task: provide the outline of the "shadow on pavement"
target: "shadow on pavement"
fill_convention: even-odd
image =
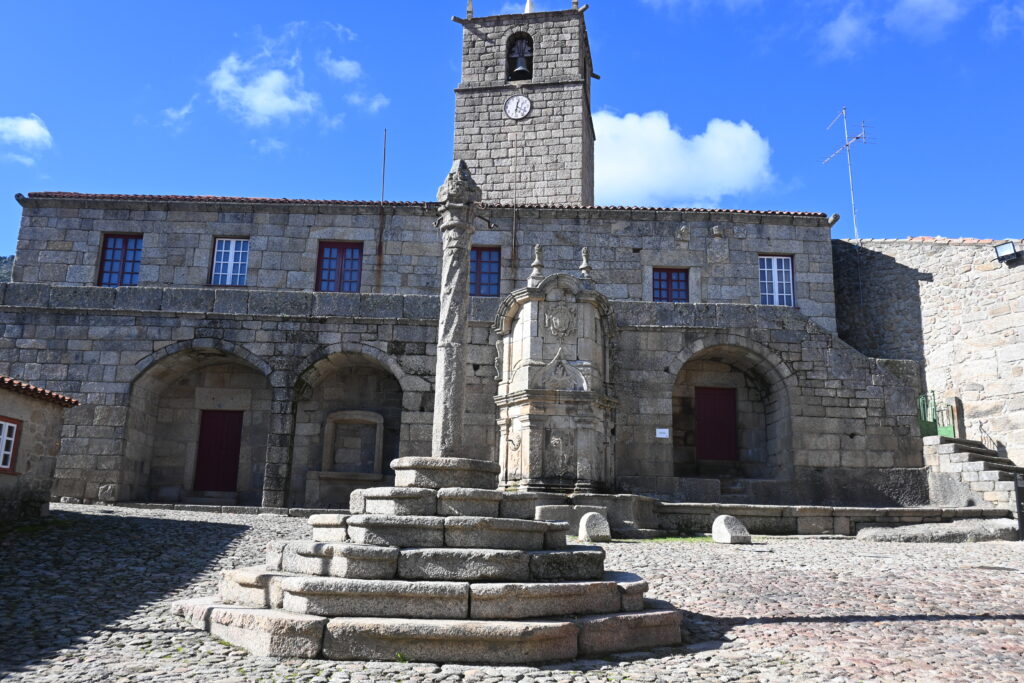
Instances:
[[[734,628],[741,625],[772,624],[781,624],[792,623],[797,624],[830,623],[837,624],[911,622],[959,622],[1008,620],[1013,621],[1024,621],[1024,613],[1006,614],[953,614],[943,615],[927,614],[877,615],[858,614],[848,615],[803,616],[799,615],[743,618],[716,617],[682,610],[683,620],[684,644],[697,644],[701,650],[717,649],[711,645],[716,642],[720,645],[730,640],[728,634]]]
[[[70,645],[149,604],[156,603],[212,567],[228,545],[248,530],[248,526],[153,518],[94,515],[62,511],[42,521],[6,529],[0,539],[0,620],[4,625],[0,646],[0,673],[10,672]]]

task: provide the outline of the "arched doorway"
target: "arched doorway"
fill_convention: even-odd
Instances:
[[[403,392],[399,382],[383,363],[364,354],[353,352],[338,352],[322,358],[307,370],[299,381],[292,466],[292,500],[303,501],[307,507],[347,507],[349,494],[360,487],[388,485],[394,479],[389,463],[399,456],[402,426]]]
[[[129,405],[126,457],[134,463],[147,499],[159,501],[259,505],[262,494],[272,395],[271,387],[263,371],[233,353],[216,347],[205,346],[188,348],[167,355],[148,366],[133,382]]]
[[[791,417],[786,387],[777,369],[754,351],[737,346],[719,345],[706,348],[692,355],[679,371],[673,390],[673,459],[674,477],[695,477],[777,479],[786,477],[791,465]]]

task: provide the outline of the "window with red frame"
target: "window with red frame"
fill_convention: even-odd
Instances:
[[[653,273],[653,300],[657,302],[688,302],[688,273],[687,269],[665,268],[654,268]]]
[[[0,417],[0,473],[14,473],[15,466],[21,421],[12,418]]]
[[[138,285],[143,237],[139,235],[111,234],[104,237],[98,281],[98,285],[112,287]]]
[[[351,292],[356,293],[360,291],[363,245],[359,243],[335,242],[320,242],[317,272],[317,291],[330,292]]]
[[[470,294],[474,296],[499,296],[500,292],[501,247],[475,247],[471,249],[470,260]]]

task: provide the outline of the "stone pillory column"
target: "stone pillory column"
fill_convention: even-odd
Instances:
[[[435,388],[432,443],[432,457],[455,458],[466,457],[463,444],[465,403],[466,359],[469,307],[469,258],[475,213],[475,204],[480,201],[482,193],[472,177],[466,162],[458,159],[438,192],[439,216],[437,224],[441,232],[443,245]]]

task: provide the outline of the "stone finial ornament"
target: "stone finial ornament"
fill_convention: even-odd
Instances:
[[[541,248],[540,244],[534,244],[534,260],[531,265],[532,269],[531,275],[529,276],[527,284],[530,287],[538,287],[543,280],[543,271],[542,273],[543,264],[541,258]]]
[[[523,12],[527,14],[534,13],[535,11],[533,0],[527,0],[525,8]]]
[[[468,166],[464,160],[456,160],[444,183],[437,192],[437,199],[440,204],[438,211],[439,217],[436,224],[442,231],[457,225],[466,225],[471,226],[475,218],[475,204],[482,199],[482,191],[472,177]]]
[[[586,280],[591,280],[592,267],[589,260],[589,247],[583,247],[581,251],[581,256],[582,260],[579,269],[581,273],[581,279]]]
[[[474,16],[473,0],[468,0],[467,5],[467,19],[472,19]]]
[[[437,201],[444,204],[468,204],[479,202],[482,197],[482,192],[472,176],[467,163],[461,159],[455,161],[443,184],[439,188],[437,194]]]

